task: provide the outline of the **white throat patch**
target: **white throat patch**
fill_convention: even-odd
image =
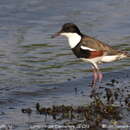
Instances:
[[[73,48],[80,42],[81,38],[81,36],[79,34],[75,33],[61,33],[61,35],[67,37],[68,39],[69,44],[71,48]]]

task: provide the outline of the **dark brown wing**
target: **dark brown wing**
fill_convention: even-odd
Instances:
[[[103,51],[107,53],[107,55],[115,55],[119,53],[119,51],[114,49],[110,46],[100,41],[95,39],[95,38],[88,36],[83,36],[83,39],[81,41],[83,46],[90,47],[88,48],[96,49],[98,51]]]

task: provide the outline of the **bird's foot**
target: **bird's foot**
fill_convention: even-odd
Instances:
[[[96,84],[95,80],[91,80],[93,81],[88,85],[92,88],[96,88]]]
[[[90,95],[91,98],[95,98],[95,99],[99,97],[99,94],[97,90],[99,89],[93,88]]]

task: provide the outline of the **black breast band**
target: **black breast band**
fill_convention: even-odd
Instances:
[[[79,43],[75,48],[72,49],[73,53],[79,58],[89,58],[91,54],[90,55],[91,51],[89,50],[85,50],[81,49],[80,45],[81,46]]]

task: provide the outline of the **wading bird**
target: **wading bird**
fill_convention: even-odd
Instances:
[[[52,38],[54,38],[61,35],[67,37],[68,39],[69,44],[73,52],[76,56],[78,58],[79,58],[84,61],[87,62],[91,63],[93,71],[94,77],[92,81],[92,87],[95,87],[96,83],[97,80],[101,82],[103,77],[103,75],[100,70],[98,66],[98,64],[104,63],[111,62],[125,58],[130,57],[130,55],[129,55],[125,52],[113,49],[112,47],[90,36],[85,35],[81,33],[79,29],[75,24],[71,23],[67,23],[63,25],[61,30],[53,35],[52,34]]]

